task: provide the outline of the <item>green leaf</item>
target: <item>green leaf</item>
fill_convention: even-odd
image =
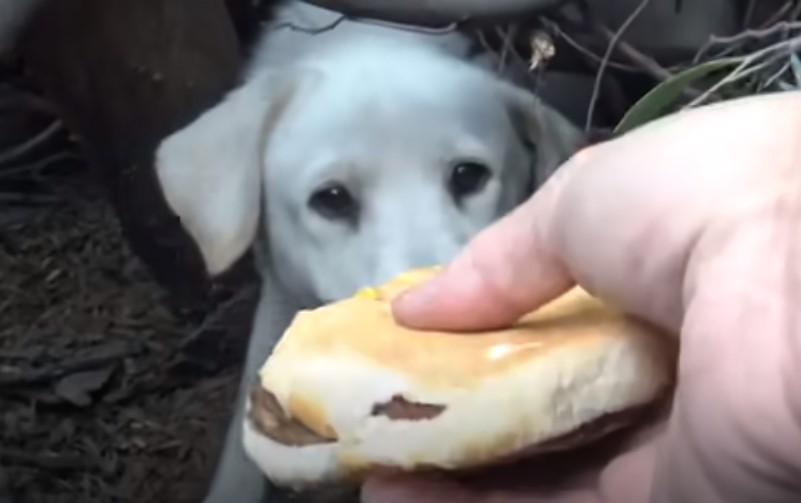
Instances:
[[[682,95],[683,91],[695,82],[709,75],[714,72],[740,63],[742,59],[733,57],[709,61],[688,69],[676,74],[656,86],[639,100],[628,110],[615,129],[615,134],[621,134],[660,117]]]

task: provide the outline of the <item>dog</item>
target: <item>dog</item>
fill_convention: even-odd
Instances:
[[[281,3],[252,51],[240,84],[212,107],[162,141],[155,154],[156,173],[166,200],[196,244],[211,276],[225,271],[252,246],[263,284],[247,352],[242,381],[221,456],[205,502],[260,502],[268,487],[265,478],[243,452],[242,435],[246,398],[260,367],[296,312],[348,297],[361,287],[379,284],[408,269],[445,263],[452,259],[474,235],[528,198],[562,163],[583,145],[584,135],[573,124],[526,89],[495,71],[497,62],[492,55],[478,50],[470,38],[456,31],[428,32],[351,19],[312,5],[291,0]]]

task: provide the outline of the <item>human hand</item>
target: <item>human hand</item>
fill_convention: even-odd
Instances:
[[[394,313],[399,322],[414,327],[458,330],[502,327],[578,283],[602,299],[680,335],[678,382],[669,419],[655,434],[609,457],[580,479],[581,483],[556,492],[512,491],[506,486],[477,489],[451,481],[414,476],[377,477],[365,483],[361,498],[368,503],[424,503],[446,501],[465,503],[525,503],[666,502],[717,503],[801,501],[801,342],[801,149],[801,91],[743,99],[685,112],[654,122],[621,138],[577,153],[532,199],[483,233],[438,277],[395,300]]]

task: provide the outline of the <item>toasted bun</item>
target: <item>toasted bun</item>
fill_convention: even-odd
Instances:
[[[415,331],[395,324],[389,303],[397,293],[432,276],[437,268],[409,272],[379,288],[363,290],[352,298],[313,310],[299,312],[260,372],[261,386],[252,392],[245,429],[245,450],[275,484],[299,488],[358,478],[377,469],[413,470],[431,468],[454,470],[486,465],[522,453],[569,448],[629,422],[622,413],[655,401],[672,385],[673,346],[652,327],[613,310],[578,287],[528,315],[509,329],[469,334]],[[570,435],[595,422],[605,424],[594,433],[568,440]]]

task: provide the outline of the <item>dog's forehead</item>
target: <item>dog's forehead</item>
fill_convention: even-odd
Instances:
[[[400,176],[399,168],[410,177],[423,179],[458,156],[490,157],[489,162],[500,162],[514,134],[509,116],[496,82],[491,74],[439,53],[413,48],[386,52],[374,47],[355,49],[347,58],[322,60],[315,65],[320,78],[295,97],[295,101],[273,130],[267,154],[274,177],[284,177],[287,170],[293,170],[292,186],[297,185],[298,194],[319,183],[320,178],[352,175],[362,180],[367,175],[361,172],[369,166],[371,176],[380,177],[389,172],[394,179]]]
[[[405,110],[414,113],[424,108],[441,114],[488,114],[498,109],[501,97],[495,76],[485,70],[435,48],[420,44],[394,44],[384,41],[371,44],[353,44],[332,48],[330,53],[325,52],[303,65],[312,68],[319,77],[304,96],[304,116],[313,114],[347,116],[352,114],[399,115]]]
[[[463,68],[457,64],[430,65],[429,71],[419,73],[376,64],[364,64],[353,68],[340,68],[335,71],[327,71],[319,81],[305,93],[298,96],[290,111],[277,125],[276,133],[302,139],[313,144],[334,144],[343,146],[354,143],[389,144],[407,145],[411,142],[418,145],[433,142],[463,141],[472,138],[489,145],[507,142],[511,126],[505,106],[492,78],[473,68]]]

